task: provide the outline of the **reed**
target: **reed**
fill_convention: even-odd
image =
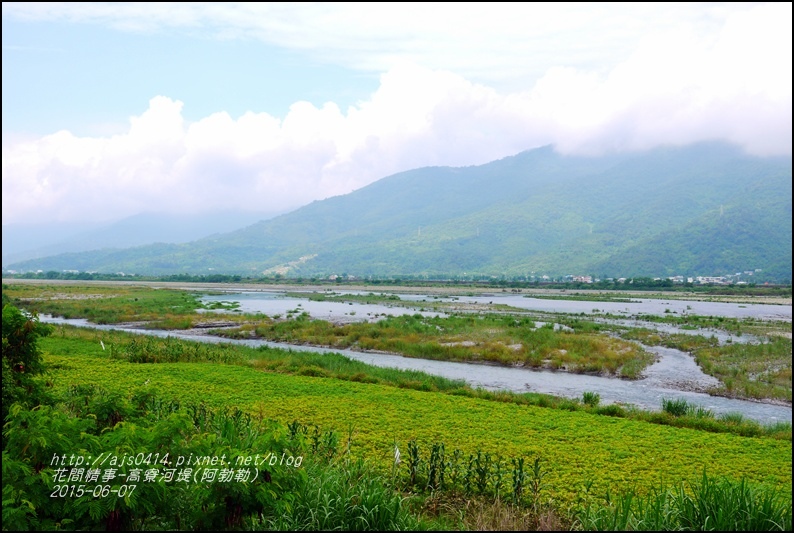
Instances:
[[[745,478],[738,480],[710,477],[704,472],[701,478],[694,482],[687,482],[668,488],[661,488],[644,495],[631,491],[624,492],[614,498],[607,495],[602,503],[593,505],[590,501],[580,506],[576,513],[581,529],[611,531],[645,530],[650,531],[687,530],[741,531],[790,531],[792,527],[792,504],[791,495],[763,485],[752,484]]]

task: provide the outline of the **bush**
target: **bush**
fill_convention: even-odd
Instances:
[[[583,392],[583,403],[588,406],[595,407],[600,403],[600,394],[588,391]]]
[[[36,405],[40,397],[40,393],[32,380],[32,376],[41,372],[43,368],[40,353],[37,346],[37,338],[48,335],[51,331],[50,326],[39,323],[36,315],[27,315],[12,305],[8,304],[3,307],[2,318],[2,414],[4,423],[8,412],[9,405],[17,401],[29,401]]]
[[[662,398],[662,410],[676,417],[684,416],[694,409],[685,399],[670,399]]]
[[[297,374],[302,376],[313,377],[329,377],[331,376],[330,372],[322,368],[312,365],[310,366],[304,367],[298,370]]]
[[[603,415],[617,417],[626,417],[626,412],[623,408],[616,404],[611,404],[601,407],[597,408],[596,413]]]

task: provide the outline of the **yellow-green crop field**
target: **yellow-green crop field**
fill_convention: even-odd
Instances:
[[[547,470],[548,494],[560,502],[572,501],[585,483],[593,482],[590,490],[600,494],[634,488],[640,491],[697,477],[705,470],[711,475],[742,478],[791,491],[792,446],[790,441],[747,437],[651,424],[640,421],[521,405],[326,378],[268,373],[248,366],[201,363],[136,364],[109,358],[99,349],[91,354],[48,347],[44,342],[44,361],[53,369],[47,377],[58,391],[76,384],[89,384],[130,394],[143,387],[150,387],[166,399],[175,398],[186,404],[202,402],[215,407],[240,407],[256,416],[335,429],[345,443],[349,431],[353,431],[351,454],[364,457],[387,472],[391,468],[395,440],[402,450],[408,441],[415,438],[425,453],[434,442],[444,442],[448,451],[459,449],[465,454],[481,451],[506,459],[523,456],[531,460],[540,456]]]

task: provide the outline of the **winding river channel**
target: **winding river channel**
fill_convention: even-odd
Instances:
[[[375,353],[279,343],[260,340],[232,340],[195,332],[152,330],[127,327],[94,325],[83,319],[66,319],[42,315],[42,322],[69,324],[100,329],[112,329],[164,337],[168,336],[203,342],[241,344],[254,347],[263,345],[285,349],[326,353],[333,352],[376,366],[420,371],[453,379],[462,379],[473,387],[520,392],[538,392],[579,399],[585,391],[598,393],[603,403],[632,404],[643,409],[660,410],[662,399],[683,399],[712,411],[716,414],[737,413],[763,423],[792,422],[792,408],[788,406],[710,396],[703,391],[719,384],[718,380],[703,373],[689,354],[670,348],[645,346],[646,350],[656,354],[658,360],[644,371],[641,380],[626,380],[599,376],[501,366],[418,359],[393,354]],[[693,333],[666,325],[633,321],[629,317],[639,314],[663,314],[667,308],[671,312],[703,315],[791,321],[792,306],[750,304],[746,305],[695,301],[634,299],[630,302],[600,302],[538,299],[511,294],[497,294],[472,297],[454,297],[455,301],[466,303],[498,303],[533,311],[592,314],[594,310],[625,315],[626,319],[615,319],[628,325],[659,328],[665,331]],[[266,314],[270,316],[292,312],[306,312],[315,318],[347,321],[376,319],[380,316],[419,313],[425,316],[444,315],[422,309],[422,300],[452,300],[419,295],[401,295],[401,299],[417,304],[416,308],[376,304],[314,301],[274,291],[250,291],[202,297],[204,303],[221,302],[237,302],[241,312]],[[746,335],[740,338],[719,333],[720,341],[752,342],[753,338]]]

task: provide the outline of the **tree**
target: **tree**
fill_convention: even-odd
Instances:
[[[33,376],[41,372],[43,367],[40,353],[37,346],[37,339],[49,334],[51,330],[50,326],[40,323],[35,315],[29,315],[21,311],[12,305],[7,304],[3,306],[2,317],[2,415],[4,423],[10,405],[17,401],[31,399],[35,401],[37,396],[34,392]]]

